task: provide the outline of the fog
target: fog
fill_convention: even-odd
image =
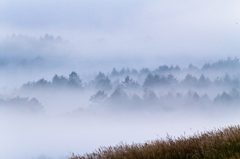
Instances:
[[[140,70],[135,69],[123,68],[120,70],[114,68],[109,72],[89,73],[87,77],[73,71],[66,75],[53,74],[48,78],[40,78],[36,80],[23,82],[20,86],[13,89],[2,88],[1,92],[0,108],[1,141],[1,157],[6,158],[41,159],[52,158],[61,159],[71,155],[70,152],[77,154],[83,154],[87,152],[91,152],[101,146],[113,146],[122,142],[128,144],[163,138],[168,134],[172,136],[191,135],[198,131],[204,131],[230,125],[238,124],[239,103],[240,99],[239,86],[239,69],[240,63],[238,58],[229,58],[216,61],[212,63],[207,63],[200,67],[190,64],[188,68],[182,68],[177,65],[173,66],[162,65],[154,69],[144,68]]]
[[[164,138],[168,134],[173,136],[190,135],[198,131],[203,131],[230,125],[238,124],[239,105],[240,99],[240,65],[239,56],[240,14],[238,1],[219,2],[197,1],[191,2],[174,0],[170,2],[160,1],[128,1],[124,0],[108,1],[90,1],[38,0],[34,1],[26,0],[0,0],[0,142],[0,158],[11,159],[64,159],[72,153],[79,154],[89,153],[102,146],[113,146],[121,142],[129,144]]]
[[[89,113],[88,115],[76,117],[66,118],[43,116],[20,116],[16,115],[8,116],[1,116],[1,157],[6,158],[37,158],[41,159],[46,158],[65,158],[65,156],[70,156],[70,152],[82,154],[86,152],[91,152],[101,146],[117,145],[120,141],[131,144],[133,142],[142,142],[156,139],[160,137],[164,137],[168,134],[173,136],[188,135],[192,134],[198,130],[200,131],[209,130],[215,127],[217,128],[231,124],[238,124],[238,119],[237,117],[239,112],[233,111],[234,112],[214,113],[215,112],[207,113],[192,112],[190,113],[175,112],[169,113],[149,113],[133,115],[125,114],[118,115],[112,114],[105,114],[97,115]]]

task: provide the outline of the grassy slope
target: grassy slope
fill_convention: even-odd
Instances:
[[[236,126],[230,126],[225,128],[217,129],[200,133],[196,133],[192,136],[187,137],[183,136],[177,138],[173,138],[169,136],[166,137],[166,139],[158,139],[141,144],[131,144],[133,145],[120,144],[114,147],[102,147],[92,153],[82,156],[73,154],[69,159],[91,159],[96,158],[103,159],[107,158],[108,159],[153,159],[157,158],[164,159],[170,159],[201,158],[209,158],[214,159],[229,158],[233,159],[236,158],[240,158],[240,125]]]

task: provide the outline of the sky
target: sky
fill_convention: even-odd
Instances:
[[[27,0],[0,0],[0,35],[3,42],[7,36],[14,34],[37,38],[42,37],[46,34],[56,37],[61,36],[63,40],[69,42],[69,51],[55,51],[56,56],[60,56],[64,54],[74,59],[83,59],[93,61],[99,65],[103,63],[110,63],[111,66],[118,65],[149,65],[154,62],[158,64],[174,64],[187,65],[192,61],[200,65],[207,61],[211,62],[218,59],[237,56],[240,50],[239,42],[240,28],[240,12],[238,7],[240,2],[236,0],[226,1],[210,1],[205,0],[189,1],[185,0],[181,1],[174,0],[168,1],[162,1],[153,0],[149,1],[133,0],[129,1],[125,0],[114,0],[116,1],[104,0],[100,1],[96,0],[86,1],[88,0],[37,0],[33,1]],[[47,55],[53,54],[53,51]]]

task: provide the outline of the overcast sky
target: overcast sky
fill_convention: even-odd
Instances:
[[[174,0],[169,1],[157,0],[144,1],[140,0],[90,0],[9,0],[0,0],[0,32],[1,38],[14,34],[18,35],[20,34],[38,38],[47,34],[53,35],[55,37],[60,36],[71,44],[71,48],[75,50],[67,52],[70,56],[81,58],[83,57],[101,59],[118,58],[131,60],[138,59],[139,62],[145,61],[158,60],[167,64],[172,63],[178,63],[177,60],[183,60],[190,59],[194,60],[203,59],[207,60],[238,56],[240,49],[240,9],[239,11],[240,2],[236,0],[226,1],[216,1],[198,0],[192,1],[184,0],[180,1]],[[169,63],[165,62],[170,59]]]

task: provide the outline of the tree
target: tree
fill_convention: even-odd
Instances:
[[[107,90],[111,90],[112,88],[111,82],[109,78],[107,76],[106,77],[104,73],[100,72],[98,72],[100,73],[96,76],[94,82],[93,80],[93,84],[94,84],[96,89]]]
[[[150,70],[147,68],[143,68],[140,70],[140,74],[145,75],[150,74]]]
[[[143,87],[153,87],[167,84],[167,79],[166,77],[162,75],[163,76],[159,76],[158,74],[153,75],[150,73],[146,78],[143,84]]]
[[[188,70],[194,71],[198,70],[198,68],[190,63],[188,67]]]
[[[157,104],[158,102],[158,98],[154,91],[153,91],[149,89],[145,88],[144,91],[143,98],[145,102],[145,104]]]
[[[166,79],[166,83],[169,84],[175,84],[179,81],[176,80],[178,79],[176,78],[171,74],[169,74]]]
[[[210,85],[211,83],[210,79],[205,77],[203,74],[202,74],[199,79],[198,82],[200,84],[197,84],[201,87],[206,87]]]
[[[62,76],[59,77],[58,75],[55,75],[52,80],[52,85],[58,87],[62,87],[67,85],[68,81],[68,79],[66,77]]]
[[[136,69],[132,69],[131,74],[136,76],[137,74],[138,76],[138,71]]]
[[[95,94],[96,95],[91,96],[90,101],[94,102],[95,103],[99,103],[104,101],[107,97],[107,95],[104,91],[100,90]]]
[[[119,73],[114,67],[111,73],[111,77],[112,75],[114,77],[119,75]]]
[[[196,77],[192,76],[191,74],[187,74],[185,77],[185,79],[181,82],[185,85],[190,86],[197,86],[198,81]]]
[[[45,86],[45,88],[49,86],[50,86],[51,83],[43,78],[39,80],[35,83],[35,87],[36,86],[40,88],[44,88]]]
[[[76,72],[73,71],[69,76],[68,85],[70,88],[78,88],[82,87],[82,81],[79,77]]]
[[[111,95],[109,99],[111,103],[112,104],[116,105],[123,104],[127,102],[128,102],[129,98],[128,100],[128,96],[122,89],[118,88],[117,88]]]
[[[220,96],[218,93],[217,97],[214,98],[214,103],[222,104],[231,102],[232,98],[229,94],[224,91]]]
[[[123,81],[122,82],[120,85],[121,88],[137,88],[141,86],[137,83],[138,82],[132,81],[134,80],[129,78],[131,77],[128,76],[124,78],[126,79]]]

